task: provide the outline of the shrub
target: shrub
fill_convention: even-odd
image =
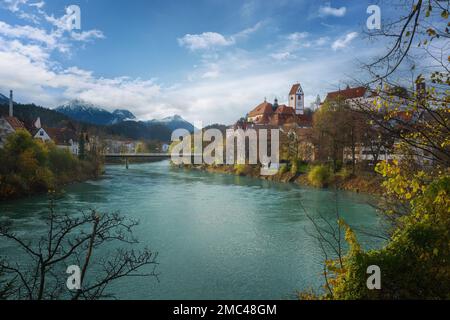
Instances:
[[[288,168],[286,164],[281,164],[281,165],[278,172],[279,172],[280,176],[281,175],[285,174],[288,170]]]
[[[301,161],[299,164],[298,169],[298,173],[304,174],[308,172],[309,167],[308,163]]]
[[[351,177],[352,176],[352,172],[346,167],[345,166],[341,168],[341,169],[336,175],[342,179],[345,180]]]
[[[60,149],[53,145],[49,146],[49,155],[48,153],[49,161],[49,166],[52,171],[58,176],[68,172],[75,172],[78,162],[76,158],[67,150],[63,149]]]
[[[304,174],[308,172],[308,163],[304,162],[305,161],[295,160],[297,161],[293,161],[291,165],[291,173],[294,174]]]
[[[322,187],[326,187],[332,182],[333,178],[333,174],[328,166],[322,165],[318,165],[312,167],[308,174],[308,180],[311,185],[322,188]]]

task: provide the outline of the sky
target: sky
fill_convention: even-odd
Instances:
[[[319,95],[324,98],[327,92],[334,91],[363,76],[359,62],[369,60],[386,48],[381,43],[370,41],[365,35],[367,7],[375,1],[357,0],[336,1],[306,0],[189,0],[0,0],[0,93],[7,95],[10,89],[15,90],[15,101],[53,108],[76,98],[100,106],[111,111],[118,108],[131,110],[141,120],[157,119],[177,114],[190,121],[200,121],[204,124],[220,123],[229,124],[244,116],[265,99],[272,101],[276,98],[284,104],[292,84],[300,82],[304,90],[307,107]],[[70,28],[67,8],[73,4],[80,8],[80,29]],[[381,7],[382,15],[390,9]]]

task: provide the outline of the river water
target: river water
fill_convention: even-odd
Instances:
[[[323,256],[317,242],[310,234],[314,232],[311,223],[301,209],[300,201],[312,217],[323,216],[334,224],[336,203],[343,218],[355,229],[377,230],[381,222],[375,211],[368,203],[369,197],[352,193],[304,188],[289,184],[276,183],[250,178],[171,168],[167,161],[147,164],[133,164],[128,171],[122,166],[107,166],[104,179],[72,185],[64,189],[66,194],[56,201],[57,210],[75,214],[82,209],[92,208],[101,211],[119,211],[124,215],[139,219],[140,223],[134,233],[141,243],[158,252],[158,264],[159,281],[154,278],[127,278],[115,283],[109,290],[121,299],[293,299],[297,290],[313,289],[320,290],[323,279],[321,275]],[[48,211],[48,200],[46,195],[0,204],[1,218],[13,221],[18,234],[26,237],[42,225],[42,218]],[[0,241],[0,254],[19,259],[16,246]],[[379,241],[360,234],[360,239],[366,248],[380,246]]]

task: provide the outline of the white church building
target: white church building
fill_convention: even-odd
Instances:
[[[289,103],[288,101],[289,106],[295,110],[295,114],[299,115],[303,115],[305,112],[305,97],[304,92],[300,83],[296,83],[298,84],[293,85],[289,94]]]

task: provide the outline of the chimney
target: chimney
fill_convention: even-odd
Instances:
[[[10,94],[9,107],[9,117],[13,117],[13,90],[10,90]]]

